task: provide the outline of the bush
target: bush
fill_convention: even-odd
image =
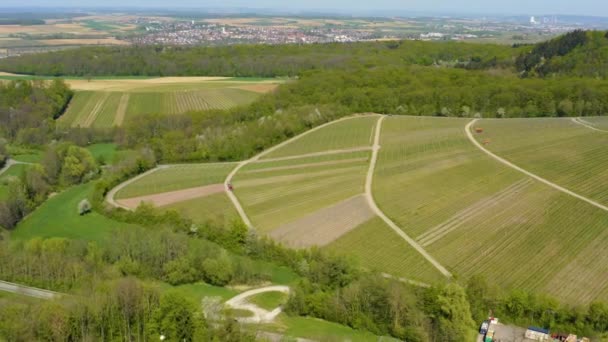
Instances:
[[[80,216],[86,215],[87,214],[91,212],[92,208],[91,204],[87,199],[83,199],[78,205],[78,212]]]

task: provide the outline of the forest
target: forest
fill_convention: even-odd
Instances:
[[[389,114],[473,117],[523,117],[604,115],[608,108],[608,88],[601,77],[584,77],[582,62],[568,70],[556,62],[577,54],[598,39],[597,51],[603,51],[603,32],[576,33],[544,45],[517,47],[452,43],[394,42],[300,46],[240,46],[209,48],[149,47],[86,48],[0,60],[0,70],[55,76],[155,75],[291,76],[287,83],[252,104],[228,110],[195,111],[180,115],[153,113],[130,120],[123,127],[109,130],[84,129],[58,130],[53,122],[65,111],[73,92],[61,81],[11,81],[0,84],[0,165],[15,146],[44,150],[41,163],[10,183],[10,199],[0,202],[0,226],[10,230],[52,195],[80,184],[95,184],[89,200],[93,211],[113,220],[138,226],[132,230],[119,231],[102,241],[89,242],[63,238],[33,239],[25,242],[11,239],[9,234],[0,235],[0,279],[74,294],[52,303],[22,303],[0,300],[0,335],[11,341],[52,340],[148,340],[165,333],[171,340],[202,341],[254,341],[255,335],[228,320],[217,320],[176,292],[164,292],[159,284],[183,285],[203,281],[211,285],[260,284],[272,278],[270,267],[287,267],[298,279],[286,308],[288,314],[320,318],[377,334],[413,341],[468,341],[478,322],[487,317],[487,307],[494,307],[496,315],[517,325],[538,325],[593,336],[608,332],[608,303],[593,303],[586,307],[572,307],[547,297],[517,290],[497,288],[481,277],[436,287],[422,288],[389,280],[346,259],[315,250],[290,250],[248,231],[242,223],[197,225],[175,212],[161,212],[144,205],[133,213],[104,206],[104,197],[114,186],[161,163],[242,160],[310,128],[353,113],[376,112]],[[106,166],[83,147],[95,142],[114,142],[133,153]],[[537,65],[537,59],[549,58],[555,69]]]

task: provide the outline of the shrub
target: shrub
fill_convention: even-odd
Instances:
[[[83,199],[78,205],[78,212],[80,216],[86,215],[86,214],[90,212],[92,208],[91,204],[87,199]]]

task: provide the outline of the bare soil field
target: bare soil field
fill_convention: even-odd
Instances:
[[[147,86],[168,85],[203,82],[212,81],[225,80],[229,78],[225,77],[158,77],[160,78],[142,79],[132,79],[86,80],[82,79],[66,80],[72,89],[84,91],[98,91],[102,90],[109,91],[127,91],[139,88],[144,88]]]
[[[271,237],[293,248],[305,248],[313,246],[324,246],[329,244],[360,225],[374,217],[374,214],[368,205],[364,195],[359,195],[332,206],[317,211],[293,222],[281,226],[270,233]]]
[[[215,184],[211,185],[170,192],[169,192],[126,199],[117,200],[118,203],[129,208],[137,208],[142,203],[150,203],[157,207],[161,207],[185,201],[208,196],[219,193],[224,191],[224,184]]]

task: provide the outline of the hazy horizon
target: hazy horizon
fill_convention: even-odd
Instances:
[[[492,3],[486,0],[464,0],[457,2],[446,0],[428,0],[424,1],[408,0],[399,1],[395,0],[377,0],[373,2],[357,3],[344,0],[293,0],[287,3],[276,0],[257,0],[253,1],[241,0],[214,0],[202,2],[193,0],[175,0],[168,2],[164,0],[108,0],[103,2],[88,0],[73,1],[59,0],[4,0],[0,8],[16,7],[71,8],[137,7],[142,8],[162,8],[168,10],[187,7],[205,9],[213,8],[218,9],[234,9],[238,8],[255,10],[296,11],[324,11],[338,13],[379,13],[385,11],[414,12],[441,13],[463,13],[497,15],[526,15],[541,14],[603,16],[608,16],[608,3],[599,3],[595,0],[581,0],[574,2],[567,0],[540,0],[536,1],[522,0],[502,1],[498,3]]]

